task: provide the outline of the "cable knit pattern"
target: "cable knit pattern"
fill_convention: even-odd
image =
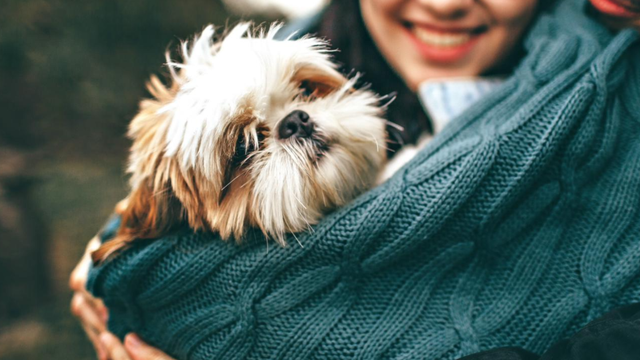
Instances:
[[[179,359],[449,359],[500,346],[518,346],[539,353],[613,307],[640,301],[640,48],[633,30],[613,35],[582,13],[584,1],[569,0],[560,5],[552,14],[541,16],[525,41],[528,54],[504,86],[451,122],[418,156],[386,183],[359,197],[353,204],[330,215],[311,232],[298,236],[303,247],[291,238],[286,249],[266,242],[258,233],[250,233],[242,246],[223,242],[214,234],[192,233],[188,229],[135,247],[90,272],[88,288],[104,299],[110,310],[109,328],[121,337],[131,330]],[[117,224],[117,218],[103,235],[106,239]]]

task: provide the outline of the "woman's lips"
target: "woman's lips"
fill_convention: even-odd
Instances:
[[[640,9],[631,6],[631,4],[628,6],[620,0],[590,0],[591,4],[597,9],[601,12],[607,15],[622,18],[633,18],[640,17]]]
[[[432,27],[410,24],[405,27],[409,36],[420,54],[426,59],[435,62],[446,63],[458,61],[471,52],[485,30],[484,28],[464,29],[437,29]]]
[[[418,39],[424,43],[432,46],[445,47],[450,47],[459,46],[467,42],[471,39],[471,35],[468,33],[447,33],[437,32],[417,27],[413,27],[413,33]]]

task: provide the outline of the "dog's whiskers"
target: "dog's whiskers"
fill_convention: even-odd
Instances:
[[[401,132],[403,132],[405,130],[402,126],[387,120],[385,120],[385,125],[388,126],[389,126]]]
[[[295,234],[296,233],[292,233],[292,235],[295,239],[301,248],[305,248],[304,247],[303,245]]]

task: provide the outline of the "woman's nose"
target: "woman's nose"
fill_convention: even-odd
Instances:
[[[478,0],[413,0],[437,17],[442,18],[458,18],[465,15]]]

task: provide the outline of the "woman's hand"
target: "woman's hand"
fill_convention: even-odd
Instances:
[[[99,360],[174,360],[163,352],[146,344],[135,334],[126,335],[124,344],[114,335],[107,331],[106,324],[108,317],[108,311],[103,302],[89,294],[85,287],[91,260],[90,253],[101,245],[99,240],[96,236],[89,243],[81,260],[71,274],[69,285],[74,292],[71,304],[71,312],[78,317],[86,333],[93,344]]]
[[[590,0],[591,4],[601,13],[603,22],[613,29],[634,28],[640,32],[640,0]]]
[[[108,332],[104,332],[100,337],[101,342],[109,355],[108,359],[115,360],[175,360],[158,349],[151,346],[145,343],[135,334],[128,334],[125,338],[124,344],[115,336]]]
[[[106,331],[106,323],[108,316],[108,312],[102,301],[93,297],[92,295],[88,293],[85,287],[88,273],[91,263],[90,253],[101,245],[98,238],[94,237],[89,243],[81,260],[72,272],[70,277],[69,286],[74,292],[71,304],[71,312],[80,320],[81,324],[87,335],[93,344],[99,360],[108,360],[108,355],[100,340],[100,335]]]

